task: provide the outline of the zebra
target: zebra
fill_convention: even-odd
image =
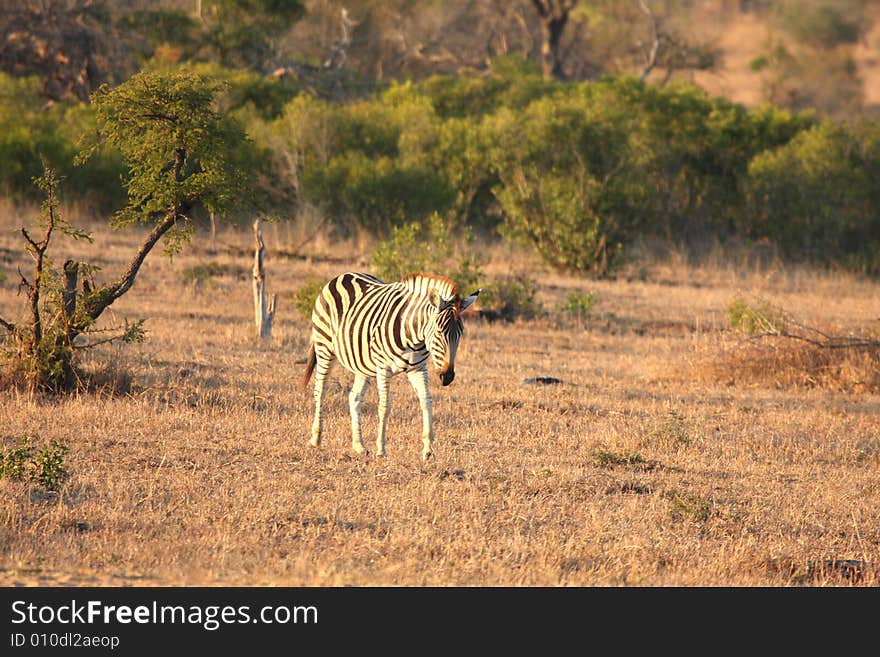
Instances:
[[[358,454],[367,454],[361,434],[361,414],[362,404],[370,379],[376,377],[379,398],[377,456],[386,455],[386,425],[390,407],[389,382],[394,375],[405,372],[418,397],[422,415],[422,460],[426,461],[433,453],[432,401],[429,389],[427,362],[429,358],[438,371],[441,384],[446,386],[453,382],[456,351],[463,332],[461,313],[475,302],[481,289],[462,299],[455,283],[446,277],[421,273],[408,274],[399,282],[386,283],[375,277],[364,273],[346,272],[332,279],[324,287],[314,303],[308,360],[302,383],[304,391],[315,372],[314,395],[315,409],[309,444],[320,447],[322,430],[321,408],[326,376],[335,359],[356,376],[348,398],[352,427],[352,449]]]

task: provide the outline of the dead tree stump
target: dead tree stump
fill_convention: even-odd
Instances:
[[[253,288],[255,315],[255,324],[257,337],[261,339],[271,337],[272,328],[276,307],[277,295],[273,294],[270,300],[266,288],[264,261],[266,252],[259,218],[254,221],[254,233],[256,242],[253,272]]]

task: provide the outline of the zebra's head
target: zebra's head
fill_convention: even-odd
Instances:
[[[463,300],[457,293],[452,298],[443,299],[435,289],[429,296],[431,305],[436,312],[432,312],[428,324],[425,335],[425,341],[435,367],[438,371],[443,386],[449,385],[455,378],[454,366],[456,351],[463,332],[463,324],[461,318],[461,313],[472,305],[476,300],[482,289],[478,290]]]

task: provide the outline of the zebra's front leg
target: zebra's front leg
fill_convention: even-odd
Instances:
[[[320,447],[323,421],[322,414],[322,403],[325,379],[333,362],[332,358],[328,358],[320,352],[316,352],[317,361],[316,366],[314,389],[315,412],[311,432],[310,444],[315,447]]]
[[[423,446],[422,455],[422,460],[425,461],[433,455],[432,446],[434,437],[432,425],[432,400],[429,389],[428,382],[428,373],[426,369],[421,369],[408,372],[407,377],[418,396],[419,401],[422,413],[422,438]]]
[[[364,454],[366,451],[362,438],[361,423],[361,416],[362,404],[369,381],[368,377],[361,374],[356,374],[353,386],[349,395],[349,402],[352,426],[352,449],[359,454]]]
[[[377,456],[386,456],[386,436],[387,420],[390,409],[390,402],[389,385],[391,375],[389,371],[381,368],[377,371],[378,405],[378,423],[377,452]]]

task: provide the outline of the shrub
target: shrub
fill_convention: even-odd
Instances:
[[[864,3],[859,0],[821,0],[809,2],[786,0],[778,10],[781,26],[792,34],[800,42],[806,42],[818,48],[830,49],[842,44],[852,44],[857,42],[870,23],[864,14]]]
[[[8,450],[0,451],[0,479],[5,477],[12,480],[22,480],[35,483],[50,491],[57,491],[68,474],[64,460],[69,448],[53,439],[49,444],[39,444],[38,436],[24,435],[16,446]]]
[[[327,281],[317,277],[309,277],[294,293],[292,303],[294,310],[301,316],[307,319],[311,319],[311,314],[316,300]]]
[[[212,278],[225,274],[229,271],[229,267],[215,261],[210,261],[204,264],[198,264],[184,269],[182,275],[185,284],[198,288],[210,282]]]
[[[626,455],[622,455],[605,450],[594,450],[592,453],[596,464],[603,467],[626,466],[640,466],[651,470],[651,463],[641,456],[640,454],[634,453]]]
[[[845,391],[865,391],[875,393],[880,389],[880,342],[873,336],[834,336],[806,325],[781,310],[764,303],[753,305],[738,296],[728,307],[731,326],[753,336],[697,363],[686,372],[688,377],[735,385],[743,384],[750,385],[757,384],[780,388],[824,388]]]
[[[760,333],[772,333],[781,334],[786,331],[786,319],[784,313],[765,302],[761,302],[757,305],[751,304],[742,297],[738,296],[728,305],[728,315],[729,323],[732,329],[743,332],[749,335],[754,335]]]
[[[591,311],[597,300],[595,293],[591,292],[580,293],[578,292],[573,292],[568,295],[566,302],[562,307],[562,311],[567,315],[581,320],[591,317]]]
[[[492,315],[508,321],[513,321],[517,319],[530,320],[539,317],[543,312],[542,304],[536,298],[537,289],[535,283],[527,277],[522,275],[508,275],[493,280],[485,286],[479,297],[480,306]]]
[[[378,245],[371,262],[377,277],[387,281],[399,280],[409,273],[422,272],[444,275],[456,282],[465,293],[471,291],[471,286],[478,287],[483,276],[480,256],[468,249],[473,237],[467,232],[463,249],[456,247],[442,218],[434,212],[424,223],[411,222],[394,228],[389,239]]]
[[[87,200],[90,206],[102,211],[116,207],[125,196],[120,180],[125,171],[120,155],[110,148],[99,151],[93,160],[81,166],[73,166],[81,134],[94,130],[96,123],[94,110],[88,105],[73,101],[60,102],[46,108],[41,100],[37,78],[13,78],[0,72],[0,191],[16,201],[36,201],[41,197],[31,181],[42,173],[44,163],[51,167],[76,190],[77,198]]]
[[[769,237],[790,257],[808,257],[819,262],[861,266],[869,273],[880,272],[880,259],[876,256],[880,248],[880,194],[875,183],[880,175],[880,125],[867,122],[848,125],[825,121],[798,135],[787,145],[760,154],[750,163],[747,190],[748,237]]]
[[[617,91],[601,85],[576,87],[568,93],[537,99],[520,113],[502,110],[487,121],[492,166],[497,170],[500,182],[494,193],[506,217],[504,233],[509,237],[529,245],[549,264],[557,268],[581,273],[604,274],[615,262],[643,216],[649,190],[643,174],[637,167],[637,141],[631,138],[636,132],[634,113]]]
[[[673,519],[678,520],[687,520],[703,522],[709,519],[712,514],[712,505],[710,500],[698,497],[689,493],[681,493],[674,491],[669,491],[663,495],[670,500],[670,514]]]

